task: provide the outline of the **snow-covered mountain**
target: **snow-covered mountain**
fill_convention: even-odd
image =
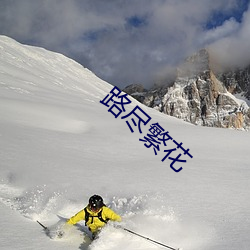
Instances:
[[[155,87],[149,91],[134,89],[136,86],[129,86],[123,90],[128,93],[147,106],[155,108],[161,112],[181,119],[194,124],[204,126],[243,129],[249,129],[250,125],[250,109],[248,105],[250,101],[248,100],[250,87],[249,68],[241,70],[229,71],[222,73],[217,71],[213,67],[208,50],[204,49],[191,56],[178,68],[176,78],[172,85],[167,84],[166,86]]]
[[[111,100],[108,107],[104,105],[112,95],[117,96],[124,95],[99,78],[91,72],[65,56],[39,48],[22,45],[8,37],[0,36],[0,203],[1,221],[0,248],[6,250],[21,249],[33,249],[132,250],[140,249],[149,250],[164,248],[146,240],[109,225],[102,231],[99,238],[92,244],[84,234],[86,230],[83,222],[67,231],[62,239],[49,239],[35,220],[41,221],[52,229],[59,220],[57,215],[67,218],[79,211],[87,204],[89,196],[96,193],[102,195],[106,204],[122,216],[123,220],[122,225],[131,230],[172,247],[180,247],[186,250],[233,250],[237,249],[248,250],[250,246],[249,233],[250,188],[249,149],[250,133],[243,131],[216,129],[196,126],[166,115],[145,106],[130,97],[131,103],[124,105],[125,112],[120,104],[122,97],[113,107]],[[133,111],[141,116],[141,132],[132,123],[128,126],[129,119],[121,116],[126,116]],[[160,141],[150,134],[160,130],[160,126],[169,140]],[[182,170],[175,172],[171,166]],[[159,130],[152,130],[156,125]],[[139,118],[134,116],[134,121]]]

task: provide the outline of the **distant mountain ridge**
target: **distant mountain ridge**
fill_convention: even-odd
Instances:
[[[139,101],[148,106],[156,109],[164,113],[197,125],[216,127],[242,129],[250,129],[250,109],[248,105],[250,98],[250,66],[243,69],[239,69],[220,72],[216,72],[211,62],[208,50],[203,49],[186,59],[177,70],[176,78],[172,84],[156,86],[149,90],[144,89],[141,85],[135,84],[125,87],[124,91],[132,96]]]

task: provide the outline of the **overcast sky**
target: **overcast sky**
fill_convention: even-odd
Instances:
[[[201,48],[210,46],[223,63],[250,63],[250,13],[249,0],[0,0],[0,34],[9,36],[22,43],[44,47],[50,50],[60,52],[74,59],[103,79],[122,88],[130,83],[141,83],[147,86],[164,78],[169,70],[175,66],[182,60]]]

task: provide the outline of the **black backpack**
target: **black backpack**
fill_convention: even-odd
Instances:
[[[96,217],[101,221],[105,223],[106,223],[110,220],[109,219],[105,220],[103,219],[102,214],[102,208],[101,211],[96,215],[98,216],[94,216],[90,215],[91,214],[87,211],[87,207],[84,208],[85,214],[85,226],[87,226],[87,223],[91,217],[92,221],[91,222],[92,225],[94,217]]]

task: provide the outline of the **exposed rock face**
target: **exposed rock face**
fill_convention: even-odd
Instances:
[[[230,93],[235,94],[240,93],[249,100],[250,100],[250,66],[249,66],[244,69],[240,69],[232,70],[225,72],[221,74],[218,74],[218,79],[223,82]]]
[[[144,89],[143,85],[139,84],[130,84],[132,85],[128,85],[124,90],[123,88],[123,91],[132,96],[137,100],[143,103],[144,99],[144,93],[148,90]]]
[[[209,54],[207,50],[201,50],[196,54],[188,58],[178,70],[176,79],[171,87],[163,86],[146,91],[143,87],[137,87],[135,92],[127,92],[135,98],[146,105],[154,108],[169,115],[179,118],[197,125],[229,128],[246,129],[250,127],[250,110],[246,102],[237,98],[232,94],[242,92],[246,97],[250,95],[249,86],[249,69],[245,71],[230,72],[221,74],[219,79],[213,72],[210,67]],[[133,89],[131,85],[129,89]]]

